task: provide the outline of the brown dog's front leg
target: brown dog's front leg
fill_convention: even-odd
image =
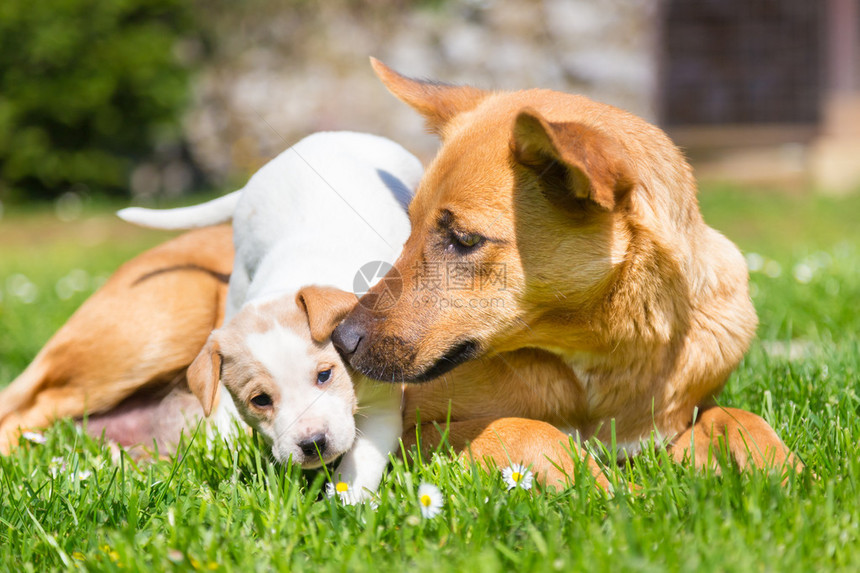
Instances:
[[[498,419],[487,418],[450,423],[447,427],[447,442],[457,452],[485,466],[490,459],[500,468],[515,463],[529,464],[539,482],[551,486],[564,487],[573,482],[574,466],[572,455],[582,455],[567,435],[548,423],[524,418],[504,418]],[[429,455],[440,445],[446,427],[432,423],[424,423],[420,429],[422,454]],[[608,488],[608,481],[593,459],[585,453],[590,470],[598,485],[604,489]],[[407,449],[416,444],[416,427],[405,430],[402,440]]]
[[[739,409],[714,406],[698,413],[695,423],[678,437],[670,447],[670,452],[675,460],[680,462],[686,459],[693,459],[697,467],[709,466],[719,470],[714,454],[714,449],[725,446],[739,468],[743,469],[752,466],[763,468],[781,469],[788,467],[800,471],[805,465],[787,448],[769,424],[758,415]]]

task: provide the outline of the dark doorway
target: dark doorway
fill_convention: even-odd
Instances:
[[[821,101],[826,76],[824,66],[824,29],[826,22],[826,3],[810,0],[668,0],[665,5],[663,22],[661,120],[665,126],[735,124],[811,124],[820,121]]]

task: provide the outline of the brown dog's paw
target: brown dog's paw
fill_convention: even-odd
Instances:
[[[800,472],[806,467],[801,460],[785,446],[771,426],[761,416],[739,409],[714,406],[698,414],[695,423],[678,437],[670,447],[670,453],[677,462],[692,460],[697,467],[711,466],[716,471],[720,470],[714,455],[715,448],[724,448],[733,461],[741,470],[751,467],[781,472],[784,485],[789,481],[789,471]]]
[[[504,468],[514,464],[521,464],[530,468],[536,480],[543,486],[564,489],[574,484],[575,456],[584,457],[597,486],[604,491],[611,492],[613,487],[597,463],[586,453],[579,452],[575,445],[571,444],[569,436],[546,422],[522,418],[486,418],[451,423],[444,429],[434,423],[428,423],[421,426],[421,452],[426,456],[433,452],[444,441],[463,459],[467,459],[483,466]],[[416,444],[416,430],[412,428],[403,433],[403,445],[408,449]]]

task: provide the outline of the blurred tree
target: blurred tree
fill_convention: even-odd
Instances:
[[[189,74],[194,50],[186,49],[196,36],[192,6],[182,0],[0,0],[0,200],[17,200],[53,197],[82,184],[96,192],[116,194],[127,192],[129,172],[134,162],[151,154],[155,147],[180,140],[179,118],[189,92]]]

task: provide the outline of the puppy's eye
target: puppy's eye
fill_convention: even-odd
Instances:
[[[266,393],[262,393],[255,396],[251,399],[251,403],[256,406],[260,408],[264,408],[268,407],[272,405],[272,400],[270,396]]]
[[[477,248],[484,242],[485,238],[481,235],[477,233],[461,233],[451,232],[451,246],[456,250],[460,252],[469,252]]]
[[[317,384],[320,385],[324,384],[330,380],[331,374],[331,368],[318,372],[317,379]]]

